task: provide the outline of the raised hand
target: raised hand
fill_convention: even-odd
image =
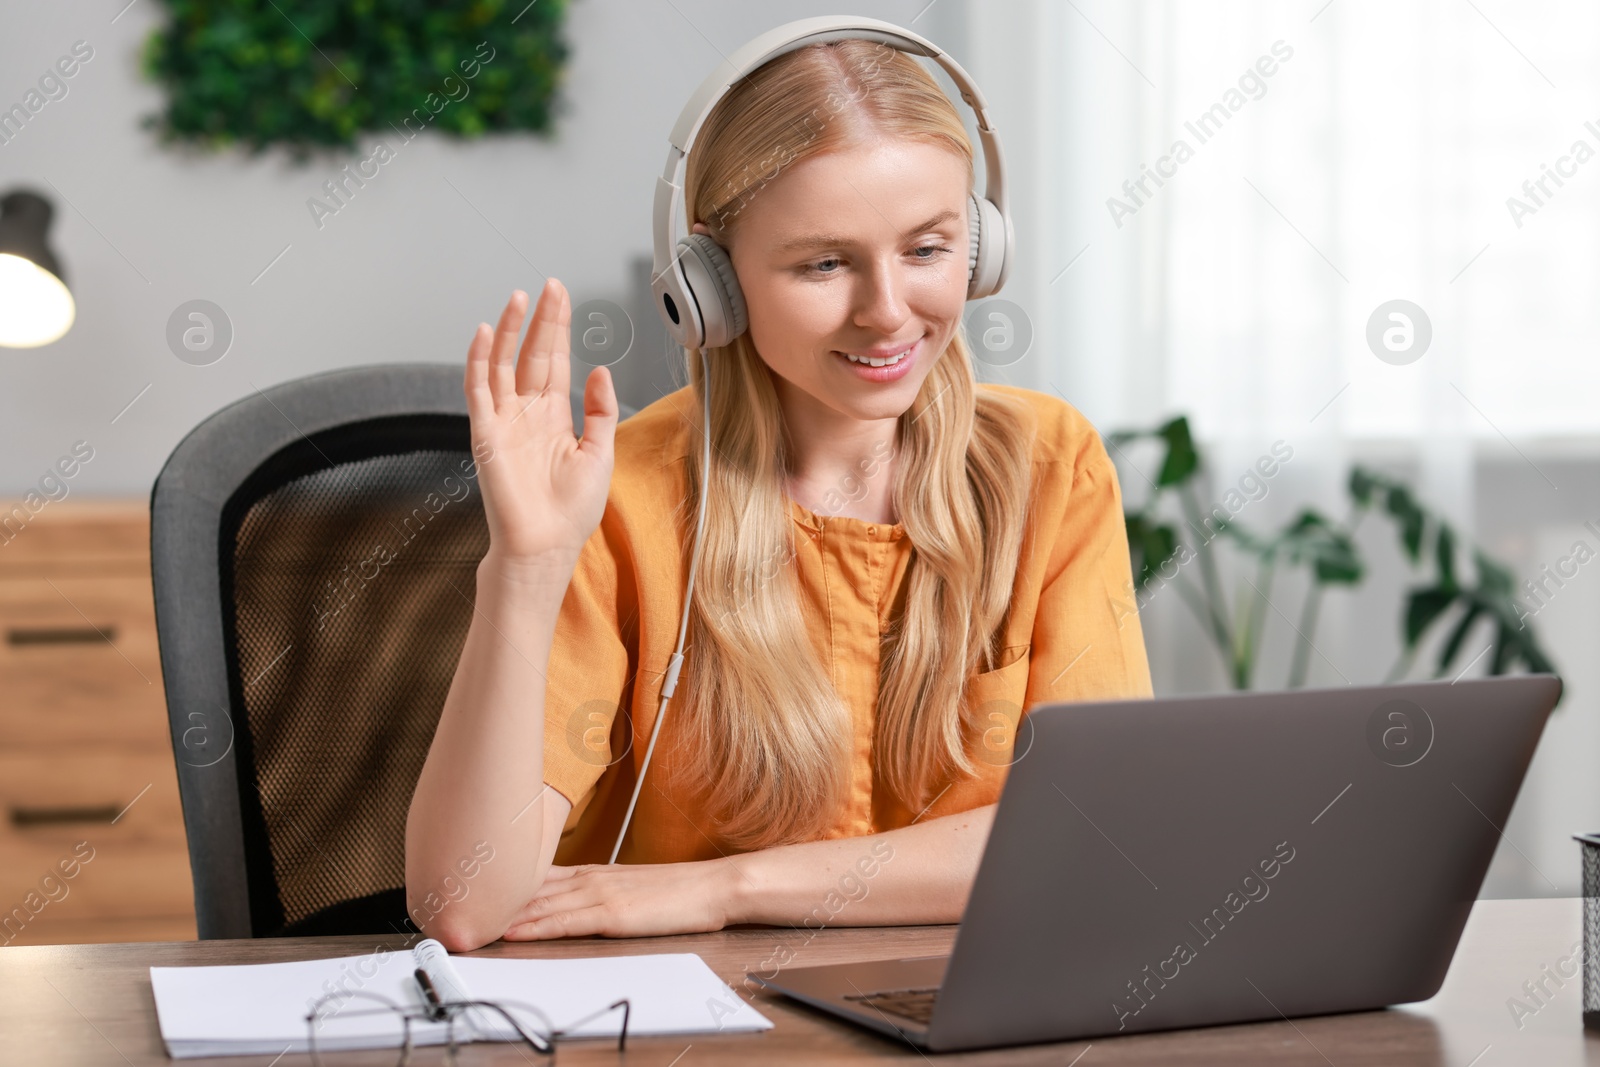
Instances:
[[[554,278],[547,280],[519,355],[514,355],[526,312],[528,294],[514,290],[494,331],[481,322],[467,352],[464,387],[490,539],[490,554],[506,565],[565,569],[568,576],[582,546],[602,517],[613,465],[613,443],[619,408],[608,369],[595,366],[586,378],[583,437],[575,437],[570,405],[570,298],[564,286]]]

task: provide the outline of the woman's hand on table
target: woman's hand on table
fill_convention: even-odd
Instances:
[[[624,937],[649,936],[716,931],[737,920],[732,913],[734,880],[740,877],[732,859],[654,864],[602,864],[550,867],[548,876],[502,936],[508,942],[584,936]]]

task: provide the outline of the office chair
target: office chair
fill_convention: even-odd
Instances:
[[[232,404],[207,418],[178,444],[154,483],[151,498],[151,557],[158,639],[191,865],[200,939],[413,932],[404,899],[404,831],[407,809],[449,687],[472,614],[476,568],[489,544],[472,456],[460,364],[386,364],[338,370],[284,383]],[[582,381],[571,393],[574,428],[582,432]]]

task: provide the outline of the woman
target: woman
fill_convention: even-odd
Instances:
[[[701,471],[701,363],[687,359],[689,382],[620,425],[609,372],[595,367],[585,383],[585,436],[574,439],[568,403],[570,302],[559,281],[547,282],[518,356],[527,295],[514,291],[494,331],[478,326],[464,378],[492,545],[478,570],[476,610],[407,821],[407,900],[427,933],[458,952],[495,940],[704,932],[732,923],[885,925],[959,920],[1008,766],[1027,752],[1022,710],[1035,702],[1149,696],[1151,686],[1138,616],[1120,609],[1130,574],[1118,481],[1094,428],[1066,402],[1016,387],[977,386],[961,326],[967,283],[973,150],[954,106],[914,58],[880,44],[850,39],[806,46],[765,63],[714,108],[689,155],[684,187],[695,228],[728,249],[748,309],[748,331],[710,352],[712,469]],[[648,742],[678,624],[701,486],[708,510],[682,673],[617,865],[606,864]],[[463,883],[461,861],[476,849],[493,854]]]

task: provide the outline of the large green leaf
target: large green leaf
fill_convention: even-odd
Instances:
[[[1452,589],[1458,588],[1454,563],[1455,543],[1453,531],[1447,524],[1439,523],[1435,547],[1441,587]]]
[[[1456,591],[1435,586],[1413,588],[1407,597],[1403,628],[1404,643],[1408,649],[1416,646],[1424,631],[1447,610],[1457,597]]]
[[[1484,612],[1483,605],[1469,600],[1467,608],[1441,648],[1437,663],[1437,673],[1441,674],[1448,670],[1459,653],[1464,640],[1472,626]]]
[[[1506,669],[1517,657],[1519,646],[1515,630],[1509,629],[1502,623],[1497,628],[1496,640],[1493,657],[1489,671],[1490,675],[1502,675]]]
[[[1292,562],[1310,564],[1318,582],[1325,584],[1356,584],[1363,574],[1363,565],[1354,542],[1349,533],[1315,510],[1307,508],[1302,510],[1275,539],[1279,547]]]
[[[1349,478],[1348,486],[1350,495],[1359,506],[1370,506],[1372,495],[1376,487],[1376,481],[1372,473],[1360,465],[1352,466]]]
[[[1426,521],[1425,514],[1408,489],[1398,485],[1387,488],[1386,511],[1400,523],[1402,531],[1402,542],[1410,558],[1414,563],[1420,560],[1421,543]]]
[[[1480,586],[1488,593],[1501,597],[1509,603],[1514,599],[1514,578],[1511,572],[1484,554],[1480,549],[1474,552],[1474,562],[1477,569]]]
[[[1126,513],[1125,524],[1130,550],[1135,558],[1135,589],[1142,590],[1156,575],[1157,569],[1174,556],[1178,547],[1176,532],[1171,525],[1156,522],[1143,513]]]
[[[1199,453],[1194,444],[1187,421],[1186,416],[1178,416],[1162,426],[1158,433],[1166,441],[1167,451],[1157,482],[1158,487],[1175,486],[1188,479],[1198,470],[1200,463]]]

